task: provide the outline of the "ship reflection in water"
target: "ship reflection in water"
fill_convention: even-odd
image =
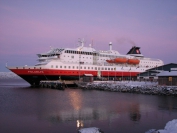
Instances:
[[[177,111],[170,106],[176,106],[177,108],[177,104],[172,97],[156,96],[145,95],[137,94],[128,94],[111,92],[97,91],[86,91],[78,89],[67,89],[63,92],[67,96],[58,97],[58,101],[54,103],[52,102],[55,106],[55,109],[49,108],[42,109],[42,117],[48,120],[53,123],[66,123],[64,124],[74,123],[75,127],[78,129],[85,127],[89,127],[96,126],[100,128],[104,131],[110,132],[111,128],[115,129],[115,131],[119,130],[127,132],[132,128],[136,128],[133,130],[139,130],[145,131],[149,129],[154,127],[155,124],[158,128],[165,123],[170,120],[174,118],[175,114],[177,114]],[[164,106],[167,113],[161,112],[162,105]],[[137,126],[144,126],[144,130],[140,128],[142,127],[137,128]],[[45,107],[48,106],[44,101]],[[174,111],[170,115],[169,112]],[[125,125],[129,125],[128,129]],[[54,111],[56,108],[57,107],[57,111]],[[169,102],[165,102],[167,99]],[[47,103],[51,105],[51,102]],[[60,104],[62,100],[62,105]],[[158,125],[157,123],[158,120]]]
[[[1,127],[0,132],[9,132],[11,128],[15,132],[41,132],[45,133],[52,132],[73,133],[77,133],[80,128],[97,127],[106,133],[125,133],[130,132],[142,133],[149,130],[153,128],[158,129],[162,129],[168,121],[175,119],[177,115],[177,97],[159,96],[147,95],[128,93],[111,92],[91,90],[83,90],[75,88],[66,88],[64,91],[51,89],[44,89],[9,87],[8,86],[5,88],[1,86],[0,91],[1,96],[0,97],[0,116],[1,118],[0,123]]]

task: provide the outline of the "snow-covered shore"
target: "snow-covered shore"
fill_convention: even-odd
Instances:
[[[151,129],[148,131],[144,133],[177,133],[177,119],[175,119],[173,120],[168,122],[164,128],[165,129],[161,129],[157,130],[155,129]]]
[[[85,83],[84,82],[78,83],[78,86],[83,89],[98,90],[112,91],[119,92],[140,93],[143,94],[162,95],[170,95],[177,96],[177,86],[159,86],[157,82],[149,82],[131,81],[112,81],[103,82],[101,81],[97,81],[99,82]]]
[[[0,72],[0,79],[21,79],[19,76],[12,72]]]

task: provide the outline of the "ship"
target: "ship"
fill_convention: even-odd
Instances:
[[[134,46],[129,50],[127,54],[124,55],[119,53],[118,51],[112,49],[112,42],[109,43],[109,48],[107,51],[103,50],[95,50],[90,43],[89,46],[84,46],[84,39],[79,39],[78,44],[75,48],[51,48],[48,52],[37,54],[38,58],[37,60],[37,64],[33,66],[26,66],[28,65],[20,66],[5,66],[10,70],[28,82],[32,86],[38,86],[41,80],[81,80],[83,75],[92,75],[94,79],[103,80],[136,80],[138,73],[144,72],[148,69],[160,66],[164,64],[162,60],[158,59],[148,58],[141,54],[140,47]]]

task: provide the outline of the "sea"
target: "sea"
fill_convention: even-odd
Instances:
[[[47,88],[32,88],[28,83],[21,79],[5,78],[7,79],[0,79],[0,133],[77,133],[79,129],[83,128],[96,127],[101,129],[105,133],[144,133],[151,129],[164,129],[167,122],[177,118],[177,97],[169,96],[148,95],[142,94],[126,93],[105,91],[93,90],[84,90],[82,89],[69,87],[64,90],[59,90]]]

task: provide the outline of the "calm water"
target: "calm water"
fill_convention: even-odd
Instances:
[[[172,120],[177,118],[177,97],[165,96],[159,96],[136,94],[114,92],[98,91],[83,90],[75,88],[68,88],[63,91],[59,90],[39,88],[30,88],[28,84],[24,81],[20,80],[4,80],[0,79],[0,132],[3,133],[13,132],[14,133],[50,133],[77,133],[77,130],[81,127],[98,127],[106,133],[143,133],[148,130],[153,128],[158,129],[162,129],[168,121]]]

